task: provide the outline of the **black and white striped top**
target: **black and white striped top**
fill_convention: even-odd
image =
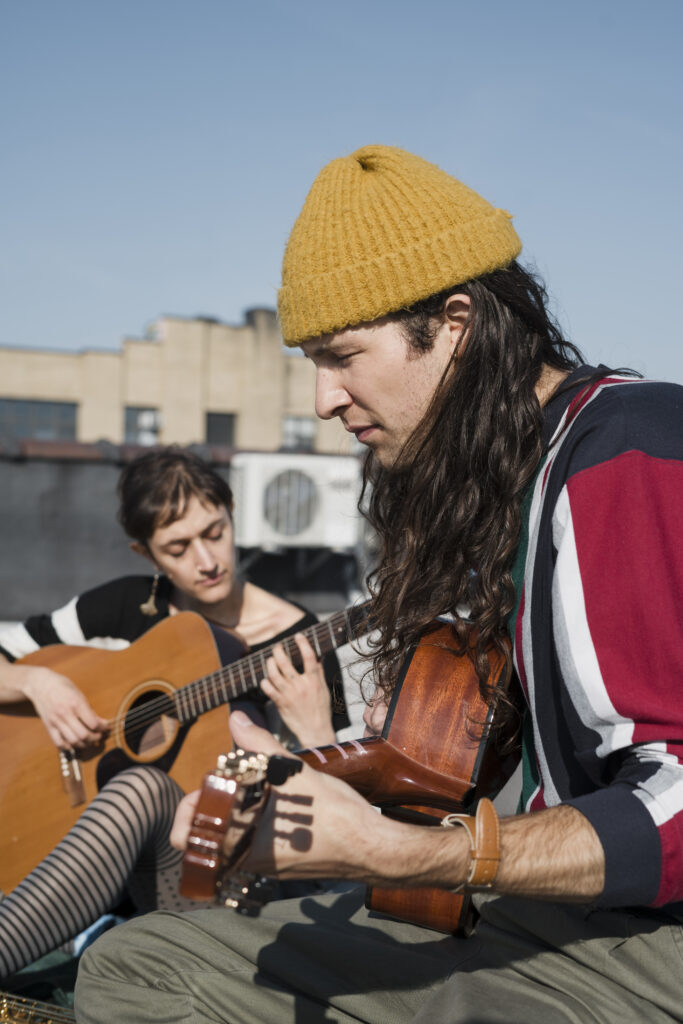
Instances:
[[[74,598],[54,612],[32,616],[23,622],[0,631],[0,652],[12,662],[51,644],[64,644],[110,650],[123,650],[154,626],[170,615],[171,582],[165,577],[160,577],[155,598],[158,613],[153,616],[145,615],[139,608],[150,596],[153,580],[151,575],[121,577],[98,586]],[[333,725],[336,730],[345,728],[350,724],[345,708],[339,709],[344,696],[339,665],[335,652],[331,652],[323,657],[323,668],[328,686],[333,694]],[[318,622],[313,613],[297,604],[303,615],[294,625],[261,643],[252,645],[250,651],[258,651]]]

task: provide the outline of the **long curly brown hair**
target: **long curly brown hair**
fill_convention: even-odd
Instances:
[[[482,689],[490,699],[488,649],[492,646],[505,657],[505,682],[512,672],[505,622],[516,604],[511,569],[520,537],[520,500],[542,456],[542,412],[535,390],[544,366],[568,372],[583,360],[580,351],[565,339],[547,310],[547,295],[541,282],[528,270],[515,264],[433,296],[393,316],[416,355],[429,350],[444,319],[446,299],[455,292],[470,295],[466,345],[447,372],[420,427],[412,434],[393,468],[383,468],[370,454],[365,464],[362,508],[380,543],[377,565],[368,578],[378,636],[374,646],[374,680],[385,693],[391,693],[400,665],[436,616],[451,612],[455,617],[453,626],[461,654],[466,652],[474,625],[477,645],[471,653]],[[469,620],[459,616],[457,609],[468,606]]]

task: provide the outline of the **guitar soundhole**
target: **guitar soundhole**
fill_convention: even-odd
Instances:
[[[148,754],[166,746],[177,734],[178,724],[173,701],[170,696],[162,691],[148,690],[132,703],[125,716],[124,732],[126,743],[133,754],[140,755]]]

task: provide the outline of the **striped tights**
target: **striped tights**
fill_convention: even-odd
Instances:
[[[168,838],[176,807],[183,794],[175,782],[156,768],[144,766],[126,770],[109,781],[92,801],[73,828],[51,853],[10,893],[0,902],[0,977],[6,977],[73,938],[118,904],[126,890],[140,913],[156,909],[186,909],[198,905],[181,898],[178,891],[182,854],[171,847]]]

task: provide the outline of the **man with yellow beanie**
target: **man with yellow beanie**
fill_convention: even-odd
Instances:
[[[480,918],[471,937],[449,935],[364,910],[362,886],[329,896],[271,904],[256,921],[216,910],[151,916],[109,932],[84,956],[77,988],[77,1020],[91,1022],[346,1022],[441,1024],[445,1023],[683,1021],[683,703],[673,695],[683,670],[682,388],[586,365],[547,313],[544,288],[517,260],[522,247],[508,215],[432,164],[393,147],[368,146],[323,168],[313,185],[287,244],[279,304],[284,343],[300,346],[316,367],[316,409],[321,418],[338,417],[366,448],[366,512],[381,541],[378,563],[369,580],[379,637],[373,654],[377,692],[365,715],[369,733],[380,733],[401,708],[391,696],[412,651],[437,617],[448,622],[454,645],[473,665],[500,744],[515,724],[514,688],[522,694],[522,790],[518,812],[501,819],[485,795],[450,827],[427,827],[379,814],[345,783],[307,767],[273,791],[244,866],[248,871],[287,878],[335,878],[382,887],[435,888],[471,893]],[[233,738],[244,749],[282,754],[275,741],[236,712],[231,719]],[[449,678],[441,669],[431,681],[429,709],[417,722],[449,718]],[[190,796],[176,819],[176,841],[184,842],[197,801]],[[491,687],[490,657],[502,664],[502,686]],[[440,742],[425,729],[414,749]],[[469,713],[469,731],[482,731],[481,715]]]

